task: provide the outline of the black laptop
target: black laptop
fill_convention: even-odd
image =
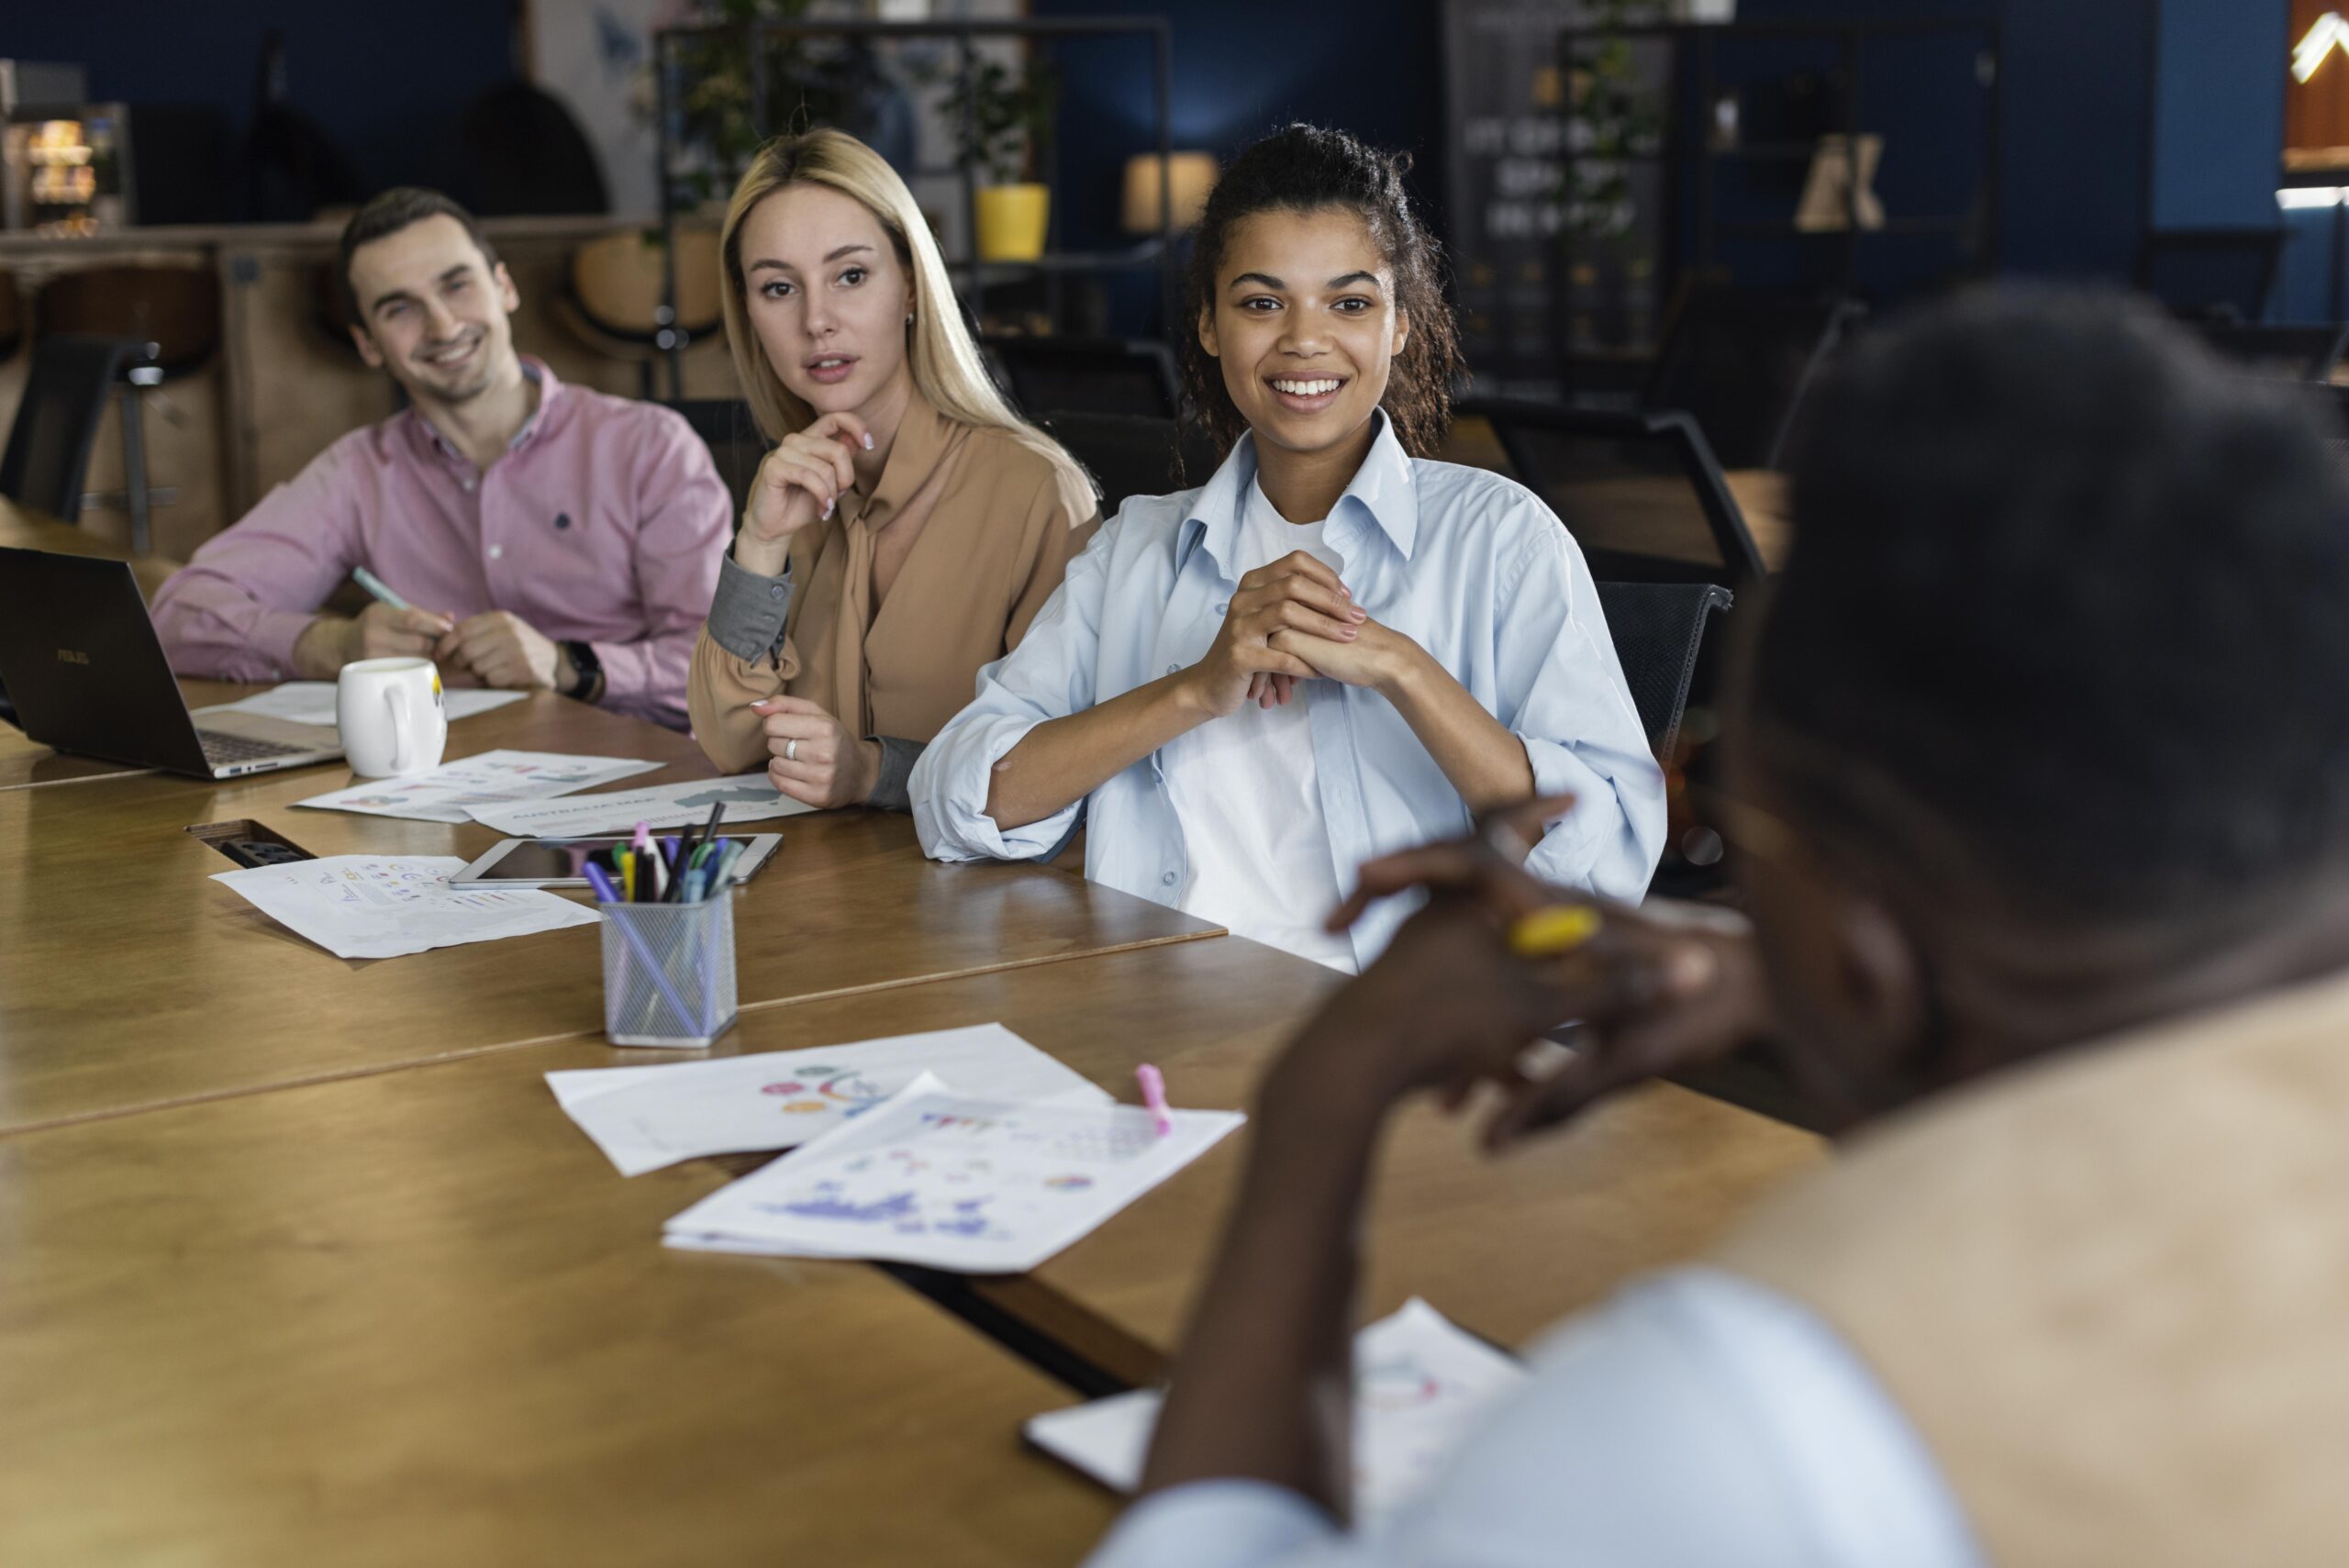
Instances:
[[[339,736],[330,730],[245,713],[208,713],[201,728],[188,710],[128,562],[0,547],[0,675],[27,736],[56,750],[215,780],[327,762],[341,756]]]

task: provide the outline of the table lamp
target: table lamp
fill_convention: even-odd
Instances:
[[[1212,153],[1186,150],[1170,153],[1165,161],[1171,193],[1172,226],[1178,231],[1197,224],[1219,172]],[[1132,156],[1125,167],[1122,226],[1129,234],[1156,233],[1160,227],[1161,160],[1154,152]]]

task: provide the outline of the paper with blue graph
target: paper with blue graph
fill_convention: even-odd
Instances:
[[[668,784],[575,796],[568,799],[486,804],[470,812],[473,820],[502,832],[525,837],[579,837],[629,832],[641,820],[656,830],[702,825],[714,806],[721,807],[725,823],[763,820],[808,812],[815,807],[780,794],[763,773]]]
[[[626,1176],[632,1176],[696,1157],[788,1148],[809,1142],[907,1087],[926,1070],[963,1089],[1005,1099],[1114,1103],[1108,1093],[1030,1044],[997,1022],[842,1044],[666,1065],[549,1072],[545,1080],[565,1111]]]
[[[1432,1479],[1493,1404],[1521,1385],[1528,1373],[1519,1362],[1459,1329],[1422,1300],[1413,1297],[1397,1312],[1360,1330],[1354,1343],[1353,1501],[1357,1517],[1372,1523],[1408,1502]],[[1023,1429],[1036,1445],[1112,1488],[1128,1494],[1137,1489],[1163,1395],[1156,1390],[1139,1390],[1031,1418]]]
[[[901,1093],[822,1138],[706,1198],[667,1222],[665,1240],[673,1248],[894,1261],[973,1273],[1025,1272],[1072,1244],[1200,1155],[1245,1119],[1239,1112],[1174,1110],[1163,1136],[1151,1112],[1141,1107],[1013,1101],[966,1095],[926,1073]]]

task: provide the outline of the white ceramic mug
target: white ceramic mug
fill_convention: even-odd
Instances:
[[[337,711],[342,748],[355,775],[398,776],[428,771],[441,763],[448,723],[442,685],[435,663],[422,657],[404,656],[362,661],[344,665],[338,679]]]

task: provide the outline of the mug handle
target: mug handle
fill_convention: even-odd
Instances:
[[[411,695],[404,684],[394,684],[386,688],[385,697],[392,717],[394,735],[393,772],[396,774],[409,772],[412,750],[416,738],[417,726],[411,705]]]

